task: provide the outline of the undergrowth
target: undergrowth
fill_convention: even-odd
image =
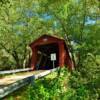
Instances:
[[[72,73],[68,72],[67,68],[63,67],[65,68],[62,68],[55,72],[49,75],[44,78],[38,79],[40,80],[35,80],[34,83],[33,83],[26,87],[25,92],[24,90],[22,91],[23,93],[20,92],[19,94],[8,97],[9,98],[5,100],[99,100],[100,96],[100,88],[98,87],[92,86],[93,84],[91,83],[90,85],[90,81],[86,81],[88,80],[84,77],[83,78],[81,73],[77,71],[73,71]],[[18,99],[15,99],[16,98]]]

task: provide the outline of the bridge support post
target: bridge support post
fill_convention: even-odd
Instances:
[[[60,67],[64,66],[64,62],[65,56],[64,57],[65,53],[64,46],[63,42],[60,42],[59,45],[59,65]]]

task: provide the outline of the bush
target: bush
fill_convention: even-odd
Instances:
[[[24,95],[22,95],[20,100],[50,100],[99,100],[100,96],[100,92],[99,83],[100,79],[98,78],[92,80],[88,80],[88,77],[83,77],[82,73],[78,71],[73,71],[72,73],[68,72],[67,68],[62,68],[60,69],[56,72],[55,72],[49,75],[44,78],[34,81],[34,85],[32,85],[32,84],[28,86],[26,90]],[[56,76],[54,77],[55,74],[54,73],[56,73]],[[12,100],[14,100],[13,98]]]

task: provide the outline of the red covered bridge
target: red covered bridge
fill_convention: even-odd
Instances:
[[[73,67],[73,63],[70,57],[67,46],[66,45],[64,40],[62,39],[47,35],[44,35],[42,36],[30,44],[30,46],[32,50],[32,54],[31,67],[34,69],[32,70],[39,69],[51,69],[53,68],[53,64],[51,60],[51,54],[56,54],[56,59],[54,63],[55,68],[56,67],[60,66],[61,67],[65,65],[67,65],[69,69],[72,69]]]

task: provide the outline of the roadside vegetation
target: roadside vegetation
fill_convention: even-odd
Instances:
[[[35,100],[99,100],[100,98],[100,86],[99,84],[100,78],[98,79],[94,78],[94,79],[90,76],[88,79],[87,75],[83,75],[85,76],[83,77],[82,73],[77,71],[73,71],[72,73],[68,72],[68,71],[65,67],[58,70],[59,71],[54,72],[49,75],[48,75],[44,78],[38,79],[40,80],[36,80],[31,84],[22,88],[10,95],[5,98],[4,100]]]

